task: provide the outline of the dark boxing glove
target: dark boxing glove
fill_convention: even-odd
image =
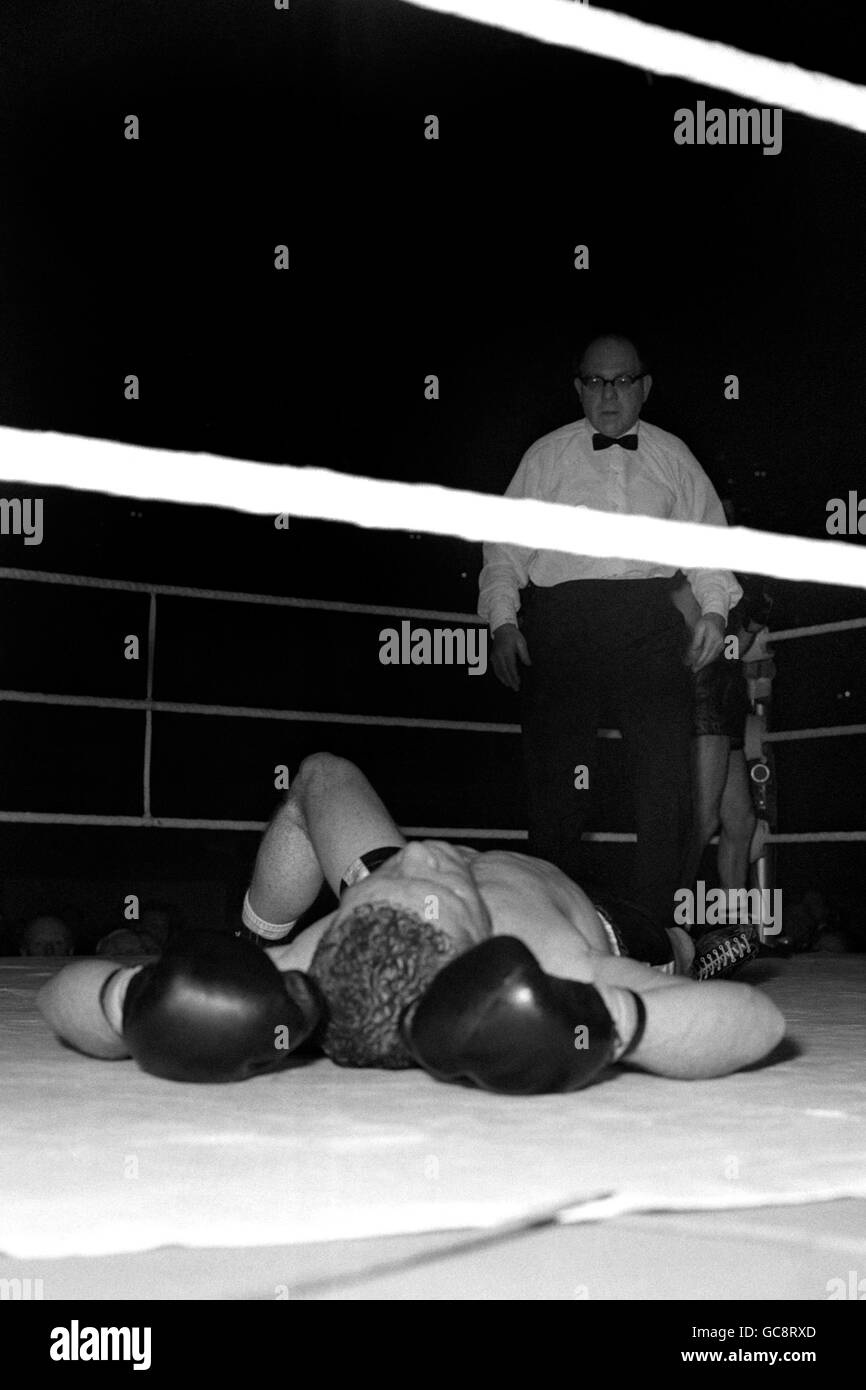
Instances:
[[[129,982],[123,1008],[123,1037],[142,1070],[169,1080],[200,1082],[234,1082],[283,1067],[293,1052],[311,1035],[323,1014],[315,983],[300,971],[279,972],[267,955],[251,944],[214,933],[191,933],[154,963],[144,966]]]
[[[611,1015],[594,985],[548,976],[527,947],[514,937],[498,936],[484,941],[443,967],[420,1000],[407,1009],[400,1024],[403,1040],[416,1062],[438,1080],[472,1082],[483,1089],[513,1094],[533,1094],[576,1090],[592,1082],[622,1049]]]

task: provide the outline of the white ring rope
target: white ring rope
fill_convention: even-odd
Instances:
[[[560,47],[618,61],[665,76],[678,77],[716,89],[739,93],[771,106],[777,106],[866,132],[866,90],[843,80],[733,48],[725,44],[674,31],[588,5],[552,0],[445,0],[410,0],[413,6],[487,25]]]
[[[165,713],[172,713],[260,719],[278,721],[434,729],[452,732],[470,732],[520,734],[521,725],[513,723],[451,720],[430,718],[279,709],[157,700],[151,698],[88,696],[60,693],[0,690],[0,702],[111,709]],[[622,740],[622,731],[612,728],[598,728],[596,737],[607,740]]]
[[[170,597],[213,600],[374,616],[388,615],[422,620],[459,622],[484,626],[477,614],[366,604],[210,589],[79,575],[69,575],[52,572],[0,566],[0,580],[56,584]]]
[[[291,515],[342,522],[377,530],[397,530],[458,537],[471,541],[493,541],[600,558],[615,556],[683,568],[725,568],[781,578],[866,588],[866,547],[830,539],[822,540],[603,511],[536,500],[502,497],[432,485],[377,480],[320,469],[249,462],[212,455],[144,448],[112,441],[4,428],[0,428],[0,471],[3,477],[32,484],[194,505],[221,507],[255,515]]]
[[[866,734],[866,724],[850,724],[797,730],[772,731],[762,734],[762,741],[767,742],[784,742],[817,739]]]
[[[276,709],[169,701],[155,699],[72,695],[37,692],[0,690],[0,702],[68,706],[211,716],[248,718],[278,721],[436,729],[452,732],[519,733],[521,727],[516,724],[436,719],[432,718]],[[601,737],[620,737],[619,731],[599,731]]]
[[[146,698],[96,696],[10,690],[0,690],[0,702],[168,713],[292,722],[430,729],[458,732],[519,734],[521,726],[516,723],[452,720],[418,717],[295,710],[171,701]],[[842,725],[768,732],[762,735],[763,742],[785,742],[866,734],[866,724]],[[622,732],[614,728],[598,728],[597,737],[606,740],[622,740]]]
[[[794,844],[817,843],[844,843],[860,841],[866,841],[866,830],[861,831],[835,831],[771,834],[766,837],[766,843],[783,843]]]
[[[139,816],[112,814],[17,811],[2,810],[0,814],[0,823],[83,826],[113,828],[128,828],[218,830],[262,833],[270,822],[253,820],[225,820],[187,817]],[[408,838],[432,838],[450,840],[469,840],[524,841],[528,839],[528,832],[514,829],[499,829],[488,827],[449,827],[405,826],[400,829]],[[778,844],[817,843],[844,843],[866,841],[866,830],[768,834],[764,843]],[[601,843],[636,843],[636,834],[632,832],[588,832],[581,836],[583,841]],[[717,843],[717,836],[710,843]]]
[[[866,626],[866,618],[857,618],[830,623],[813,625],[770,632],[766,633],[766,642],[791,640],[802,637],[818,636],[860,629]]]
[[[432,621],[446,621],[478,626],[485,626],[476,613],[408,608],[392,605],[373,605],[275,595],[230,591],[61,573],[0,566],[0,581],[29,582],[131,592],[160,596],[254,604],[376,616],[385,616]],[[765,642],[792,640],[801,637],[818,636],[866,628],[866,617],[767,632]]]
[[[49,825],[58,824],[112,828],[141,827],[156,829],[234,830],[262,833],[270,822],[254,820],[227,820],[187,817],[139,816],[87,813],[15,811],[0,811],[0,822]],[[423,838],[490,840],[526,840],[528,832],[523,830],[494,828],[405,826],[400,829],[406,837]],[[613,842],[636,840],[636,835],[600,832],[583,838],[609,840]]]

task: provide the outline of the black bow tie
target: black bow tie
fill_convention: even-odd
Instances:
[[[633,451],[638,448],[638,438],[636,434],[629,434],[616,438],[608,436],[602,433],[595,433],[592,437],[592,446],[596,451],[608,448],[616,444],[625,449]]]

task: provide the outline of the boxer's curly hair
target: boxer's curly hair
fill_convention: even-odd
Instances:
[[[362,904],[323,934],[312,959],[310,972],[320,987],[326,1003],[326,1019],[320,1042],[326,1054],[339,1066],[399,1069],[416,1065],[397,1032],[401,1013],[426,990],[435,975],[457,951],[455,943],[446,933],[418,915],[385,902]]]

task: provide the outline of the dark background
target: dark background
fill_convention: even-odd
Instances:
[[[0,18],[0,423],[501,493],[531,441],[581,413],[571,385],[570,351],[598,325],[621,324],[645,343],[656,377],[645,417],[684,438],[747,526],[824,537],[828,499],[865,486],[861,432],[864,389],[863,137],[785,112],[782,149],[675,146],[673,111],[701,100],[725,108],[759,103],[419,11],[396,0],[293,0],[288,14],[267,3],[57,3],[5,0]],[[299,520],[277,532],[270,518],[46,491],[44,544],[0,537],[2,566],[468,613],[476,607],[480,546]],[[265,820],[274,804],[273,769],[323,745],[358,759],[404,825],[520,827],[524,824],[515,736],[155,715],[153,808],[156,815]],[[381,668],[377,618],[311,617],[307,611],[161,599],[154,694],[164,699],[515,723],[517,702],[494,682],[454,669]],[[187,920],[232,920],[256,846],[252,833],[0,825],[0,906],[8,919],[77,904],[86,935],[119,925],[118,905],[127,891],[167,897]],[[141,814],[142,714],[4,703],[0,731],[0,809]],[[0,580],[0,683],[7,689],[141,696],[144,666],[122,660],[122,636],[146,630],[146,598]],[[642,17],[861,82],[864,66],[849,17],[785,10],[781,29],[771,7],[715,7],[705,14],[661,4],[634,9]],[[863,639],[857,635],[780,646],[773,721],[779,729],[866,721]],[[847,738],[778,746],[780,830],[862,829],[863,739]],[[852,895],[866,868],[864,845],[780,848],[781,886]],[[865,614],[860,590],[774,582],[776,628]],[[628,794],[609,743],[609,782],[596,829],[630,830]],[[599,850],[601,868],[628,864],[628,848]],[[290,245],[291,271],[273,270],[273,247]],[[122,398],[128,372],[141,377],[141,401]],[[590,246],[590,271],[573,270],[575,244]],[[440,116],[440,141],[422,139],[426,114]],[[139,142],[122,138],[127,113],[141,119]],[[425,401],[423,380],[438,374],[442,399]],[[723,399],[726,374],[739,375],[740,400]],[[4,496],[31,494],[4,481]]]

